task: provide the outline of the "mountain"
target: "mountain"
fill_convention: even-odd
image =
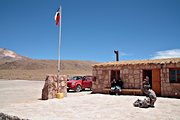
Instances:
[[[19,79],[38,80],[44,80],[46,75],[49,74],[57,74],[57,60],[41,60],[31,59],[20,55],[10,50],[4,49],[5,48],[0,48],[0,79]],[[98,62],[90,61],[70,60],[61,60],[61,64],[60,68],[61,70],[61,74],[72,76],[75,75],[92,75],[92,65],[97,63]]]
[[[0,48],[0,61],[3,62],[3,61],[8,62],[19,60],[29,59],[26,57],[22,56],[18,54],[13,51],[9,50],[5,48]]]

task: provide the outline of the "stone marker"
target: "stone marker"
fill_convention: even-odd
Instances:
[[[44,86],[42,90],[42,100],[44,100],[56,98],[56,93],[58,93],[57,80],[57,75],[50,75],[52,74],[46,76],[46,77]],[[68,96],[67,95],[67,76],[65,75],[60,75],[59,78],[59,92],[64,94],[64,97]]]

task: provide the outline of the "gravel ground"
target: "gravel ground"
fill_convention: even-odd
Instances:
[[[87,91],[79,93],[72,92],[68,93],[68,97],[61,99],[53,99],[44,101],[38,100],[41,95],[41,90],[43,86],[44,82],[42,81],[17,81],[0,80],[0,111],[7,114],[17,116],[21,118],[28,118],[34,120],[80,120],[78,119],[87,120],[112,120],[110,119],[118,120],[116,119],[125,120],[180,120],[180,99],[158,97],[155,104],[155,108],[148,108],[146,109],[133,107],[133,102],[139,98],[144,100],[144,96],[126,96],[124,95],[116,96],[100,94],[90,94],[90,91]]]

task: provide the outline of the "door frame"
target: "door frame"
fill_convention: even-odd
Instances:
[[[154,90],[154,92],[155,92],[157,96],[161,96],[161,75],[160,77],[161,71],[160,70],[162,69],[143,69],[142,75],[143,77],[142,76],[143,81],[142,79],[143,82],[145,75],[145,71],[151,71],[151,76],[147,76],[150,77],[151,77],[149,83],[150,81],[151,89]]]

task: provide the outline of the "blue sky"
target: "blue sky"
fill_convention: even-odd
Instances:
[[[61,55],[61,59],[66,60],[88,60],[105,62],[108,61],[115,61],[115,56],[113,50],[119,50],[120,54],[120,60],[148,59],[170,57],[180,57],[180,0],[61,0],[61,4],[63,9],[62,18],[62,34]],[[56,11],[60,4],[60,0],[0,0],[0,48],[6,48],[15,51],[20,54],[35,59],[58,59],[58,29],[55,24],[54,17]]]

